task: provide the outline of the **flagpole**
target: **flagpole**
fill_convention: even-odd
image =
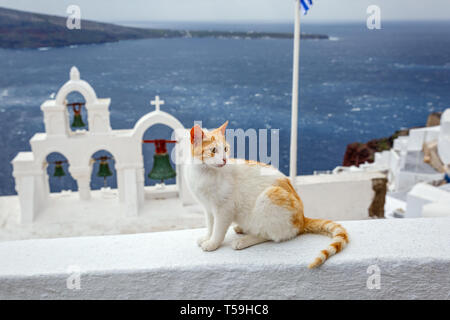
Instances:
[[[295,15],[294,38],[293,65],[292,99],[291,114],[291,130],[290,153],[290,178],[293,183],[297,175],[297,145],[298,123],[298,111],[299,89],[299,64],[300,42],[300,0],[295,0]]]

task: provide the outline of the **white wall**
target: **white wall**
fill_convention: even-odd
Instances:
[[[450,217],[450,198],[445,201],[441,201],[430,203],[423,205],[422,210],[422,216],[425,217]]]
[[[332,257],[321,267],[311,270],[306,267],[330,241],[328,237],[317,235],[304,235],[284,243],[265,243],[240,251],[230,249],[230,240],[238,236],[232,232],[228,234],[225,244],[215,252],[203,252],[196,244],[196,239],[206,231],[202,229],[130,235],[4,242],[0,243],[0,299],[217,299],[448,299],[450,290],[450,245],[450,218],[435,219],[386,219],[359,221],[346,221],[342,223],[350,235],[350,243],[344,251]],[[80,269],[80,290],[67,288],[67,280],[76,277],[76,272],[70,271]],[[366,283],[375,277],[372,271],[379,268],[380,288],[369,289]]]
[[[372,179],[377,178],[384,178],[384,175],[376,172],[356,172],[354,173],[344,173],[328,175],[319,175],[301,176],[297,177],[295,186],[304,204],[304,212],[306,216],[313,218],[324,218],[336,220],[354,220],[367,219],[369,216],[369,207],[371,206],[375,193],[372,186]]]
[[[424,143],[437,140],[440,134],[440,126],[432,126],[434,127],[429,127],[413,129],[409,130],[408,143],[408,148],[407,146],[408,151],[422,151]]]
[[[450,216],[450,192],[441,189],[424,183],[419,183],[413,187],[411,191],[407,195],[407,207],[406,218],[414,218],[426,216],[430,217],[435,216]],[[424,208],[429,204],[434,204],[432,203],[436,204],[426,209],[426,215],[423,214]]]
[[[449,108],[442,114],[441,119],[441,130],[438,141],[438,151],[440,158],[443,162],[445,165],[450,166],[450,108]]]

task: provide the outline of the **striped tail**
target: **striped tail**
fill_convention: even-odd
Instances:
[[[346,246],[349,241],[347,232],[341,225],[330,220],[318,219],[311,219],[305,217],[305,223],[304,232],[307,233],[323,234],[331,237],[333,241],[326,249],[321,251],[319,255],[307,268],[314,268],[322,264],[331,256],[339,252]]]

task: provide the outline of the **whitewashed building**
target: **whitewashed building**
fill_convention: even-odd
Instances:
[[[450,216],[450,194],[448,186],[435,185],[444,179],[450,172],[450,108],[441,115],[441,122],[439,126],[411,129],[408,136],[401,136],[396,139],[392,149],[375,154],[375,162],[363,164],[358,167],[345,168],[341,167],[336,168],[334,172],[359,172],[386,171],[389,181],[389,187],[388,202],[392,204],[391,209],[399,209],[404,212],[404,217],[413,217]],[[424,148],[430,144],[434,144],[436,148],[435,156],[437,165],[433,166],[428,163],[424,162]]]

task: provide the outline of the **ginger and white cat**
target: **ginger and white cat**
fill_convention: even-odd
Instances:
[[[229,147],[224,136],[228,121],[220,127],[211,131],[202,130],[198,124],[191,129],[191,161],[186,167],[185,173],[189,187],[196,198],[204,207],[206,215],[207,234],[198,240],[198,245],[205,251],[212,251],[217,249],[223,241],[228,229],[232,223],[236,223],[235,231],[244,235],[233,241],[231,246],[235,249],[243,249],[270,240],[278,242],[291,239],[303,233],[318,233],[327,235],[333,238],[333,242],[310,264],[309,269],[319,266],[329,257],[342,250],[348,242],[348,236],[346,230],[340,225],[329,220],[304,218],[302,201],[291,184],[289,179],[274,167],[259,162],[233,159],[229,159]]]

